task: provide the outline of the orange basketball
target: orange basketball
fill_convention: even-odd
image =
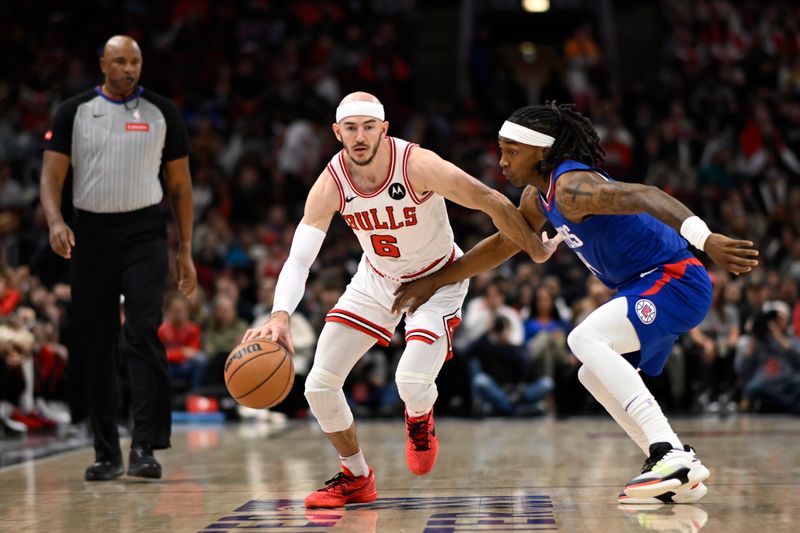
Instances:
[[[255,408],[269,408],[281,402],[288,394],[294,381],[294,369],[290,354],[282,346],[269,340],[255,339],[240,344],[231,352],[226,361],[224,369],[225,384],[232,397],[245,406]]]

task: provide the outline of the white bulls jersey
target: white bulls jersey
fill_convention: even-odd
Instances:
[[[408,159],[411,152],[417,145],[400,139],[389,137],[383,142],[388,142],[390,147],[390,165],[385,181],[376,191],[368,194],[360,191],[355,184],[345,164],[345,154],[344,149],[333,157],[327,167],[338,187],[340,196],[340,212],[359,240],[370,267],[379,274],[394,281],[407,282],[431,273],[443,267],[455,257],[456,249],[448,217],[444,198],[432,192],[413,191],[407,173]]]

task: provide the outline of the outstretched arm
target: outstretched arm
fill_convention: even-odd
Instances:
[[[501,264],[520,251],[519,247],[500,232],[481,241],[453,263],[432,275],[408,284],[401,285],[395,292],[396,298],[391,312],[398,313],[405,309],[412,313],[432,296],[440,287],[467,279]],[[530,226],[538,232],[546,222],[546,218],[536,197],[536,190],[528,186],[523,192],[519,212]],[[557,234],[553,239],[548,239],[546,234],[542,234],[542,240],[549,257],[561,241],[561,236]]]
[[[444,160],[433,152],[420,148],[413,150],[409,158],[409,179],[413,188],[419,192],[432,191],[454,202],[469,208],[483,211],[491,217],[494,224],[506,238],[528,254],[537,262],[544,262],[549,256],[547,249],[532,231],[530,227],[508,198],[499,192],[488,187],[451,163]]]
[[[269,338],[284,345],[293,354],[294,350],[289,327],[289,318],[296,308],[303,296],[310,267],[316,259],[333,216],[339,206],[339,195],[332,177],[324,170],[310,191],[306,202],[304,215],[295,232],[289,256],[282,268],[276,285],[271,317],[266,323],[258,327],[248,329],[242,341],[258,338]]]
[[[758,251],[754,249],[752,241],[734,240],[720,234],[710,232],[705,224],[682,203],[656,187],[639,184],[607,181],[596,173],[579,171],[563,174],[556,183],[556,202],[559,210],[568,220],[578,223],[589,215],[614,215],[647,213],[676,230],[694,246],[705,251],[715,263],[735,274],[747,273],[758,264]]]

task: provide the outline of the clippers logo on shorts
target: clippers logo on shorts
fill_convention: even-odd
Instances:
[[[149,132],[150,127],[148,123],[125,123],[125,131],[130,131]]]
[[[399,183],[395,183],[389,187],[388,192],[390,197],[395,200],[399,200],[403,199],[406,195],[406,191],[403,185]]]
[[[643,324],[651,324],[655,320],[657,311],[656,312],[656,307],[653,302],[647,299],[641,299],[636,302],[635,309],[637,315]]]

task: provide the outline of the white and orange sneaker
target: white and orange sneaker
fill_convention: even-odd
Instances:
[[[698,482],[688,488],[683,490],[669,491],[653,497],[637,498],[626,495],[624,491],[618,495],[617,503],[625,505],[672,504],[686,504],[696,502],[705,496],[708,490],[704,483]]]
[[[342,470],[333,477],[325,482],[325,486],[309,494],[305,499],[305,508],[332,508],[341,507],[349,503],[368,503],[378,498],[373,470],[370,466],[368,476],[354,476],[346,467],[342,466]]]
[[[406,427],[408,438],[406,445],[406,459],[409,470],[414,474],[420,476],[428,474],[434,467],[437,459],[439,446],[435,431],[433,408],[428,414],[418,417],[411,417],[405,412]]]
[[[641,474],[630,480],[624,488],[624,493],[628,496],[635,498],[648,498],[655,497],[670,491],[677,492],[690,488],[708,478],[710,474],[709,470],[702,464],[691,447],[687,445],[682,449],[673,448],[671,444],[666,442],[658,442],[650,445],[650,455],[644,464]]]

